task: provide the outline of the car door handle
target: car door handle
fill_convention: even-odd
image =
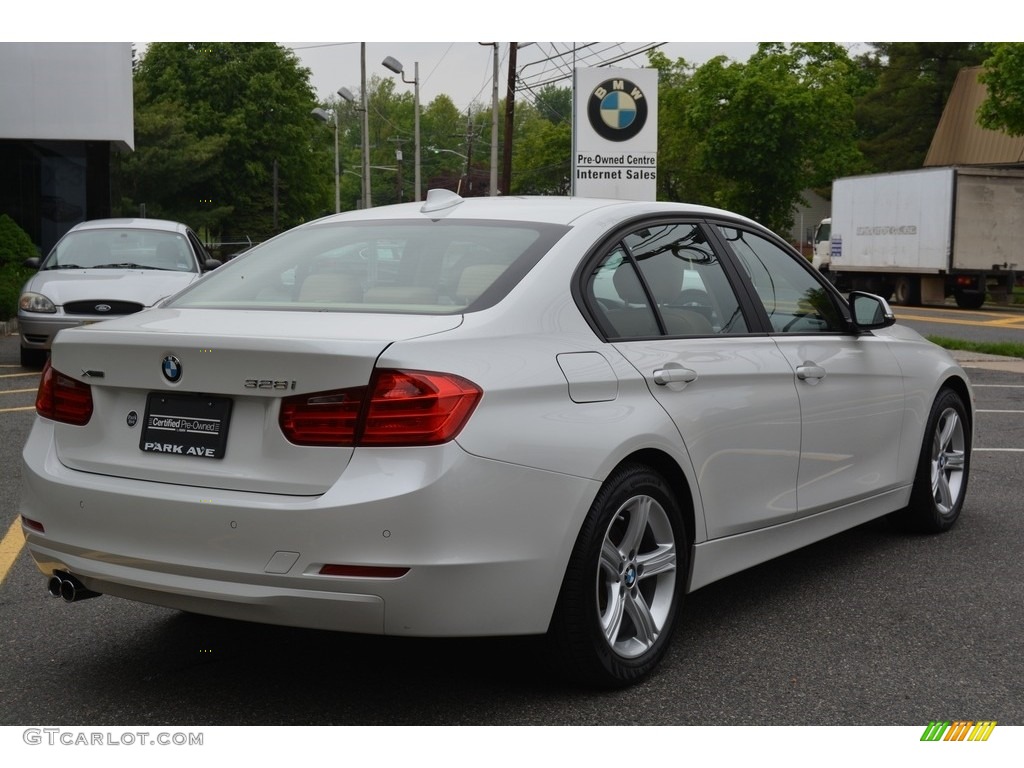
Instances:
[[[814,383],[826,377],[826,371],[824,368],[810,362],[806,362],[796,368],[796,374],[798,379]]]
[[[653,378],[655,383],[659,385],[666,385],[672,383],[688,383],[697,379],[697,372],[689,369],[678,367],[656,369],[653,373]]]

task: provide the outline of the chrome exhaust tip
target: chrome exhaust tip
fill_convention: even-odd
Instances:
[[[69,603],[100,596],[102,594],[88,589],[74,576],[65,572],[55,572],[48,582],[48,593],[55,597],[59,596],[65,601]]]
[[[55,574],[47,581],[47,591],[50,596],[56,598],[61,597],[62,578]]]

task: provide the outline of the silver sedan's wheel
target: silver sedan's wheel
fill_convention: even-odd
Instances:
[[[955,507],[961,496],[960,492],[966,480],[965,473],[965,452],[966,440],[963,420],[955,409],[951,407],[943,411],[936,423],[935,432],[932,440],[931,461],[931,496],[937,512],[942,515],[947,515],[954,511]]]
[[[616,512],[605,533],[597,575],[597,608],[603,636],[615,653],[624,658],[635,658],[650,650],[663,632],[675,600],[677,559],[677,548],[674,531],[664,508],[654,497],[639,494],[626,501]]]
[[[934,533],[947,530],[957,521],[966,495],[969,474],[971,451],[971,428],[968,415],[961,397],[951,390],[943,390],[936,399],[928,420],[921,450],[917,472],[909,506],[893,515],[892,519],[899,527],[909,530]]]
[[[689,559],[689,545],[680,507],[671,489],[660,475],[641,465],[627,465],[614,472],[596,496],[581,530],[569,562],[549,634],[556,650],[559,670],[576,679],[592,684],[615,687],[635,683],[653,670],[666,652],[684,591]]]

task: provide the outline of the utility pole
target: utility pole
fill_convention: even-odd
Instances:
[[[369,132],[368,109],[368,96],[366,88],[366,42],[361,42],[361,90],[362,112],[362,161],[363,183],[363,209],[369,209],[372,205],[372,199],[370,173]]]
[[[511,41],[509,51],[509,61],[508,66],[503,155],[501,189],[501,194],[506,195],[510,193],[513,124],[514,124],[514,101],[516,74],[516,64],[518,43]]]
[[[498,135],[499,113],[499,90],[498,86],[499,76],[499,42],[486,43],[481,42],[480,45],[491,46],[493,50],[492,108],[491,147],[489,195],[495,196],[499,193],[498,180]]]
[[[467,146],[466,167],[467,191],[467,196],[471,196],[473,191],[472,170],[472,154],[474,134],[471,109],[467,109],[467,129],[466,142]]]
[[[404,191],[403,186],[402,163],[403,157],[402,144],[403,140],[400,136],[389,139],[396,144],[396,148],[395,152],[397,173],[396,172],[397,181],[396,179],[397,198],[398,202],[404,202]]]

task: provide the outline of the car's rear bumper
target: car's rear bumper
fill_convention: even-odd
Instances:
[[[268,623],[366,633],[430,636],[512,635],[546,632],[577,531],[599,484],[594,481],[473,457],[454,444],[416,449],[358,449],[337,485],[320,497],[287,496],[158,484],[74,471],[61,465],[53,445],[53,424],[39,418],[25,446],[20,514],[42,525],[44,532],[25,526],[28,549],[43,572],[68,571],[93,591],[194,612]],[[323,564],[409,568],[399,578],[361,578],[320,575]]]

